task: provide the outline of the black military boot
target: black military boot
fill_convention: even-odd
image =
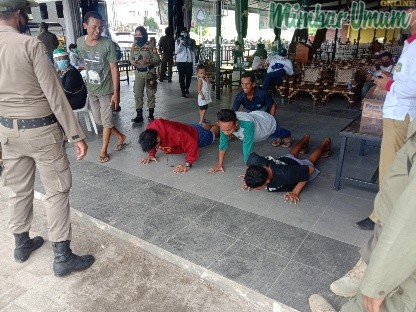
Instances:
[[[137,115],[136,117],[131,120],[132,122],[137,123],[142,123],[144,119],[143,118],[143,110],[141,109],[136,109]]]
[[[149,108],[149,113],[148,120],[151,121],[155,119],[154,116],[154,108]]]
[[[15,244],[14,257],[16,262],[21,262],[19,263],[25,262],[33,251],[39,248],[43,245],[44,241],[43,237],[37,236],[32,239],[30,239],[29,234],[29,232],[23,232],[25,233],[18,234],[14,234],[15,240]]]
[[[52,243],[54,254],[54,258],[53,267],[54,275],[60,277],[65,276],[73,272],[86,270],[88,268],[95,262],[94,256],[90,255],[86,255],[80,256],[73,254],[70,248],[70,240],[60,242],[56,242]]]

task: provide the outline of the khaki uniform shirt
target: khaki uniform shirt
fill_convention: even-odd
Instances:
[[[0,68],[1,72],[0,77],[0,116],[20,119],[39,118],[54,114],[69,140],[74,141],[79,141],[86,138],[74,114],[63,90],[60,79],[53,65],[47,55],[46,49],[42,42],[35,38],[30,36],[20,34],[15,28],[8,26],[0,26]]]
[[[153,47],[153,48],[149,46],[148,42],[141,47],[140,47],[135,43],[132,47],[130,54],[130,62],[137,68],[145,68],[151,65],[155,67],[157,67],[161,62],[160,58],[158,54],[157,48]],[[149,64],[143,65],[135,65],[137,60],[138,62],[140,58],[141,57],[145,57],[149,58]]]

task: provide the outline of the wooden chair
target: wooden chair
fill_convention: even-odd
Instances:
[[[323,83],[322,96],[322,103],[327,104],[331,95],[334,94],[340,94],[346,97],[348,101],[350,109],[355,102],[357,94],[357,90],[355,80],[355,75],[358,70],[354,67],[346,67],[336,66],[333,72],[334,76],[332,81],[327,81]]]
[[[302,92],[310,94],[312,97],[313,107],[315,107],[320,97],[321,76],[323,68],[323,66],[313,67],[308,66],[304,66],[299,77],[297,81],[294,81],[290,84],[288,98],[289,103],[294,99],[296,95]]]

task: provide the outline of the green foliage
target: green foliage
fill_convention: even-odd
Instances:
[[[209,33],[209,29],[206,27],[202,27],[202,36],[204,37]],[[193,27],[192,29],[191,27],[191,32],[195,32],[194,33],[199,35],[199,27]]]
[[[147,26],[149,31],[158,31],[158,25],[156,21],[155,21],[153,17],[147,18],[149,17],[144,17],[144,26]]]

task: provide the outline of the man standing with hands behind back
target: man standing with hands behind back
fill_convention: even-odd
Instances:
[[[99,159],[102,164],[110,160],[108,153],[108,147],[111,135],[114,134],[117,139],[115,150],[120,152],[126,145],[126,136],[119,131],[114,125],[112,113],[113,109],[117,111],[119,106],[120,98],[119,72],[117,62],[115,47],[111,39],[101,37],[103,18],[98,12],[90,11],[85,14],[83,25],[88,34],[77,39],[77,45],[80,56],[84,60],[87,76],[86,84],[90,102],[91,109],[96,123],[103,126],[103,141]]]
[[[94,257],[90,255],[79,256],[72,253],[70,242],[72,234],[70,218],[69,193],[72,183],[72,179],[64,142],[67,138],[74,143],[78,160],[83,159],[87,152],[87,146],[84,140],[84,135],[66,97],[58,76],[48,56],[44,44],[36,38],[19,34],[28,24],[28,7],[37,5],[35,1],[19,0],[0,0],[0,87],[0,141],[3,153],[4,172],[3,177],[3,185],[11,189],[9,198],[10,212],[9,227],[15,238],[14,258],[16,262],[25,262],[35,250],[41,247],[44,241],[40,236],[30,238],[29,233],[33,217],[33,211],[35,168],[38,169],[46,194],[45,198],[49,237],[54,252],[53,271],[56,276],[62,276],[89,268],[94,262]]]

